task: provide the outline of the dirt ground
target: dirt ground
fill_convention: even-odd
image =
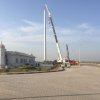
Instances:
[[[100,67],[91,66],[87,66],[85,65],[83,66],[72,66],[71,68],[67,68],[65,71],[46,73],[29,74],[25,74],[7,75],[0,75],[0,100],[100,100]]]

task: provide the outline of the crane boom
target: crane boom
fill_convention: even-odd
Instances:
[[[55,29],[52,18],[50,11],[45,3],[45,9],[47,12],[49,20],[51,24],[54,35],[55,39],[58,52],[59,60],[59,62],[62,62],[63,61],[60,48],[59,44],[56,33]]]

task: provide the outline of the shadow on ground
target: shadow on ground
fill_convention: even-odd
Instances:
[[[68,94],[64,95],[57,95],[45,96],[38,96],[28,97],[24,97],[12,98],[4,98],[0,99],[1,100],[10,100],[23,99],[32,99],[33,98],[34,99],[39,98],[43,99],[44,98],[48,98],[61,97],[74,96],[87,96],[85,95],[89,96],[96,95],[100,95],[100,93],[88,93],[86,94],[70,94],[66,95]]]

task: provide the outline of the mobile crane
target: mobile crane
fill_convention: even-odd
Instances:
[[[67,56],[66,62],[69,62],[67,64],[68,66],[66,67],[70,68],[72,64],[73,65],[78,65],[80,63],[78,61],[72,60],[71,60],[69,56],[69,51],[67,43],[66,46],[66,58]]]
[[[64,61],[68,64],[67,65],[66,67],[70,68],[71,66],[70,60],[69,53],[68,45],[66,43],[66,55],[67,59]]]
[[[54,36],[56,43],[58,53],[58,57],[57,64],[58,62],[61,66],[61,68],[62,66],[64,70],[66,63],[65,65],[65,60],[62,59],[62,56],[59,44],[56,33],[55,29],[52,18],[50,11],[48,8],[47,4],[45,4],[45,6],[44,10],[47,12],[48,16],[49,22],[51,25],[54,35]]]
[[[66,56],[69,62],[70,59],[69,56],[69,51],[67,43],[66,45]]]

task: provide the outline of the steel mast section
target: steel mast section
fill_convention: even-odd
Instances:
[[[67,43],[66,45],[66,56],[69,62],[70,59],[69,56],[69,51]]]
[[[66,43],[66,56],[68,61],[64,61],[67,63],[66,67],[69,68],[71,67],[70,61],[69,52],[68,45]]]
[[[49,21],[51,24],[54,35],[55,39],[58,52],[59,59],[58,62],[62,62],[63,64],[63,61],[60,48],[59,44],[56,33],[55,29],[52,18],[50,11],[47,6],[47,4],[45,4],[45,9],[48,15]]]
[[[46,58],[46,12],[44,8],[44,61],[48,60]]]

